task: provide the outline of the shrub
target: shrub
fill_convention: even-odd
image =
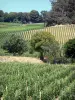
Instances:
[[[35,50],[39,52],[40,52],[40,59],[43,60],[44,60],[44,56],[45,56],[47,52],[48,56],[50,54],[51,55],[52,53],[53,57],[56,53],[58,46],[58,44],[53,35],[52,35],[48,32],[38,32],[40,33],[36,33],[32,38],[31,41],[31,45],[33,48]]]
[[[8,51],[9,53],[13,53],[14,55],[17,54],[21,55],[22,54],[26,51],[27,51],[27,46],[26,41],[21,38],[21,37],[16,35],[12,35],[9,40],[8,40],[4,43],[2,47],[3,49]]]
[[[54,65],[56,62],[58,64],[62,64],[71,63],[71,59],[67,59],[67,58],[63,56],[64,57],[58,57],[55,59],[53,61]]]
[[[69,41],[65,43],[64,47],[64,51],[65,55],[67,58],[71,58],[72,60],[75,59],[75,39],[70,39]]]

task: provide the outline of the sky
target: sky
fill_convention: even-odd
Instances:
[[[43,10],[50,11],[51,9],[51,5],[49,1],[50,0],[0,0],[0,10],[3,10],[5,12],[30,12],[32,10],[36,10],[40,12]]]

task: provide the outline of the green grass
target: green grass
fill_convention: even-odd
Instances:
[[[5,33],[10,32],[24,31],[31,30],[44,28],[44,24],[43,23],[35,24],[23,24],[9,23],[0,23],[0,33],[7,32]]]
[[[16,63],[0,63],[0,92],[3,92],[3,96],[4,100],[57,100],[55,99],[59,98],[59,100],[75,100],[75,65],[55,65],[39,64],[34,64],[18,63],[14,62]],[[69,92],[69,96],[68,94]]]

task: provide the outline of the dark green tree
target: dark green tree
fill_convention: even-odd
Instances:
[[[4,22],[4,13],[1,9],[0,12],[0,22]]]
[[[75,59],[75,39],[70,39],[69,41],[65,43],[64,48],[64,52],[66,57],[68,58]]]
[[[9,14],[6,12],[4,14],[4,22],[10,22]]]
[[[3,17],[4,13],[1,9],[0,12],[0,17]]]
[[[29,23],[30,21],[30,17],[29,13],[22,13],[21,20],[22,23]]]
[[[2,47],[3,49],[8,51],[8,52],[13,54],[14,55],[19,54],[20,55],[27,51],[27,46],[26,41],[21,38],[21,37],[16,35],[12,35],[9,40],[8,40],[4,43]]]
[[[54,61],[60,56],[59,52],[60,50],[59,43],[56,41],[51,42],[53,43],[49,43],[43,46],[42,45],[43,52],[44,50],[44,54],[47,58],[48,56],[48,58],[50,61],[50,63],[55,63],[52,61]]]
[[[52,10],[48,13],[50,13],[49,16],[50,16],[47,21],[48,25],[51,25],[52,20],[54,24],[55,21],[55,24],[66,24],[64,23],[74,24],[75,22],[75,0],[51,0],[52,6]]]
[[[30,19],[32,23],[36,23],[40,22],[40,16],[38,11],[34,10],[33,9],[30,13]]]
[[[17,18],[17,13],[15,12],[10,12],[8,16],[8,17],[11,23],[12,22]]]
[[[42,21],[43,19],[44,25],[45,27],[46,25],[47,17],[47,13],[49,12],[45,11],[41,11]]]
[[[23,14],[22,12],[19,12],[17,16],[18,16],[18,19],[21,23]]]

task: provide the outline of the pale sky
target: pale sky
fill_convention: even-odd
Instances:
[[[51,9],[51,5],[49,1],[50,0],[0,0],[0,10],[3,10],[5,12],[30,12],[32,10],[36,10],[40,12],[43,10],[45,10],[50,11]]]

